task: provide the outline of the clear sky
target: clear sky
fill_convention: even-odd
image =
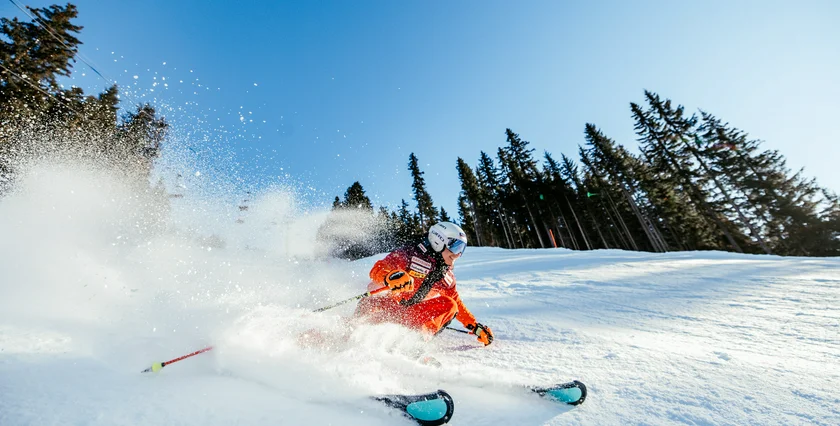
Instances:
[[[397,206],[401,198],[411,201],[408,155],[413,151],[419,159],[433,200],[457,217],[457,197],[460,187],[455,167],[459,155],[474,167],[482,149],[492,155],[505,143],[504,128],[512,128],[541,155],[544,150],[577,158],[577,145],[583,143],[584,123],[593,122],[609,136],[637,152],[629,102],[642,103],[645,88],[694,110],[701,108],[767,142],[764,147],[781,150],[794,170],[802,167],[822,185],[840,192],[840,173],[836,172],[840,138],[840,2],[836,1],[454,1],[235,1],[160,0],[128,1],[76,0],[82,30],[80,51],[107,77],[132,88],[132,99],[184,107],[169,112],[166,118],[176,126],[197,123],[206,132],[226,131],[224,143],[237,154],[243,180],[289,175],[309,188],[308,203],[328,203],[358,179],[376,205]],[[72,83],[99,92],[106,84],[79,61]],[[9,1],[3,1],[0,11],[4,17],[23,15]],[[17,1],[37,8],[53,1]],[[188,142],[200,147],[200,137]]]

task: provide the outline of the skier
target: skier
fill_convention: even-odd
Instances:
[[[361,300],[354,315],[375,323],[389,322],[398,323],[431,337],[441,331],[455,318],[460,322],[486,346],[493,342],[493,335],[490,328],[478,322],[471,312],[465,307],[456,289],[455,277],[452,271],[454,263],[463,254],[467,244],[466,235],[459,226],[450,222],[440,222],[429,228],[428,236],[419,241],[394,250],[383,259],[376,262],[369,274],[372,281],[368,287],[369,292],[387,286],[391,290]]]

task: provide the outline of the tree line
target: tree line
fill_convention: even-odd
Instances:
[[[140,104],[119,118],[120,91],[114,84],[98,95],[87,95],[78,87],[65,88],[60,83],[60,78],[70,76],[81,42],[77,37],[83,28],[73,23],[78,14],[76,5],[69,4],[27,9],[31,21],[0,18],[0,119],[0,196],[12,189],[20,167],[26,160],[50,154],[68,155],[119,167],[123,170],[137,173],[139,177],[148,177],[153,159],[158,157],[168,126],[164,118],[157,115],[155,110],[150,104]]]
[[[510,129],[505,129],[506,144],[497,149],[494,156],[482,151],[474,168],[461,158],[455,160],[461,188],[458,200],[459,220],[472,245],[511,248],[536,248],[563,247],[576,250],[615,249],[655,252],[709,250],[799,256],[840,256],[840,205],[837,195],[798,172],[791,171],[779,151],[763,149],[762,142],[706,111],[691,114],[655,93],[644,91],[645,104],[630,103],[639,149],[635,154],[606,135],[594,124],[585,124],[582,145],[578,145],[577,160],[563,154],[558,158],[545,151],[540,161],[528,143]],[[415,155],[409,155],[408,169],[411,173],[414,209],[404,200],[395,212],[380,208],[379,216],[396,235],[393,245],[424,232],[434,221],[450,219],[445,211],[434,206]],[[341,202],[336,196],[335,209],[361,208],[373,211],[360,183],[355,181]]]

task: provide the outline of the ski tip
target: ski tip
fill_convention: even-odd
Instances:
[[[570,403],[570,405],[577,405],[582,404],[585,400],[587,396],[587,389],[585,384],[575,379],[572,383],[576,384],[579,389],[580,389],[581,393],[581,395],[578,400],[573,403]]]
[[[451,396],[446,392],[442,390],[438,390],[433,398],[413,402],[407,405],[405,412],[421,425],[426,426],[434,426],[446,424],[451,418],[454,413],[454,402]]]
[[[387,405],[401,410],[404,414],[423,426],[436,426],[448,423],[454,413],[454,401],[450,395],[444,390],[439,390],[433,393],[417,395],[391,395],[375,397],[376,400],[384,402]]]
[[[532,391],[543,397],[556,401],[563,402],[570,405],[579,405],[583,403],[587,396],[587,388],[583,383],[575,379],[574,381],[560,384],[545,388],[531,388]]]

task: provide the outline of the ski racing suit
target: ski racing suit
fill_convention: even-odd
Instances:
[[[439,332],[456,317],[465,327],[476,324],[476,320],[472,313],[465,307],[456,289],[455,277],[449,266],[445,264],[441,254],[433,251],[427,240],[423,241],[397,249],[375,263],[369,274],[372,281],[367,288],[371,291],[383,287],[386,276],[395,271],[401,270],[405,271],[414,278],[414,291],[400,293],[384,292],[362,299],[357,307],[355,315],[363,317],[373,323],[392,322],[432,335]]]

